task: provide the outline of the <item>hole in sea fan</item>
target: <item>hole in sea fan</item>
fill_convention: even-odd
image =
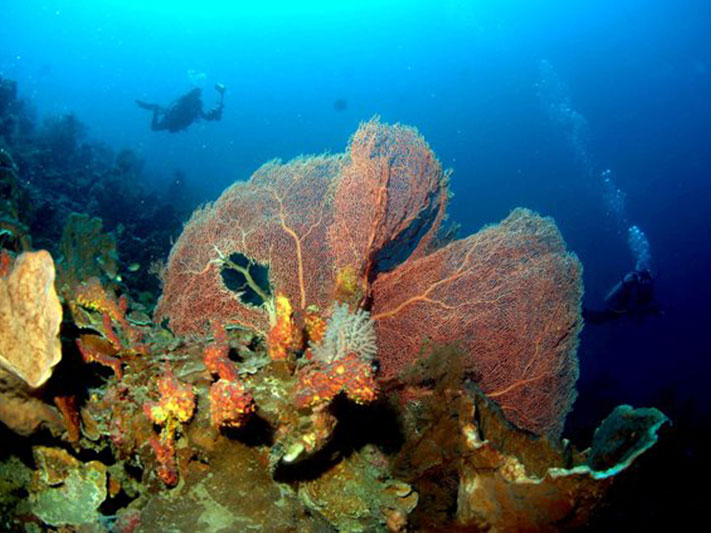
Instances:
[[[269,280],[269,266],[258,263],[251,258],[241,253],[233,253],[223,264],[221,272],[223,283],[230,290],[235,292],[243,304],[260,307],[272,298],[272,289]]]

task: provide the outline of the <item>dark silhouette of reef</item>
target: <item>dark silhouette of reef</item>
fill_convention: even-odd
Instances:
[[[103,220],[103,231],[114,235],[120,264],[116,276],[138,296],[148,304],[152,304],[160,288],[159,277],[147,274],[150,269],[158,270],[157,262],[168,254],[172,240],[180,233],[181,225],[193,209],[184,174],[177,169],[166,191],[150,188],[143,161],[133,150],[124,149],[116,153],[108,146],[90,138],[87,126],[73,113],[46,117],[40,122],[28,104],[18,98],[16,82],[0,77],[0,150],[5,154],[0,162],[4,169],[0,179],[0,220],[5,231],[0,232],[0,243],[3,247],[18,252],[28,248],[27,236],[32,235],[32,248],[47,249],[55,256],[66,223],[71,213],[83,213]]]

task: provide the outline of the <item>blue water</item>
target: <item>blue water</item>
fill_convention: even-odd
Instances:
[[[232,180],[245,179],[265,160],[325,151],[340,152],[360,121],[373,116],[418,126],[445,165],[453,168],[451,214],[465,235],[504,217],[515,206],[526,206],[555,218],[567,242],[584,263],[585,305],[599,307],[607,290],[635,265],[637,259],[628,246],[627,227],[635,223],[645,234],[657,276],[657,299],[665,314],[660,317],[585,328],[581,342],[581,396],[570,424],[583,426],[606,415],[614,404],[657,405],[677,413],[708,417],[711,407],[708,393],[710,301],[709,203],[711,199],[711,4],[708,0],[466,1],[235,2],[2,0],[0,27],[0,75],[17,80],[21,97],[32,103],[40,115],[74,112],[89,128],[89,135],[118,149],[132,148],[146,161],[146,178],[158,187],[169,183],[176,168],[184,171],[198,202],[216,197]],[[223,121],[197,123],[182,133],[151,132],[149,113],[136,107],[135,98],[167,104],[196,83],[203,84],[206,107],[216,103],[215,82],[227,85]],[[606,189],[599,174],[610,168],[614,187]]]

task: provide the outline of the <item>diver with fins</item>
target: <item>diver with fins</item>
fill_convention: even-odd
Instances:
[[[217,83],[214,88],[219,94],[219,101],[217,105],[208,111],[204,111],[202,99],[202,89],[196,88],[187,93],[167,107],[135,100],[139,107],[153,112],[151,130],[156,131],[166,130],[173,133],[187,129],[193,123],[199,120],[214,121],[221,120],[224,107],[224,94],[226,89],[223,84]]]

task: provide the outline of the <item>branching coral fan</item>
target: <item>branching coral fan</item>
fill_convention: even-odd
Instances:
[[[566,248],[553,222],[525,210],[516,210],[505,221],[462,240],[442,246],[441,224],[445,216],[448,176],[427,144],[414,128],[384,125],[375,119],[361,125],[343,156],[300,157],[286,164],[271,162],[260,168],[249,181],[233,184],[215,203],[197,210],[171,252],[165,275],[164,291],[155,314],[159,320],[167,319],[176,333],[206,333],[210,321],[252,328],[266,335],[279,327],[277,296],[290,302],[290,310],[302,323],[289,323],[289,331],[309,326],[313,309],[325,310],[336,300],[370,311],[376,324],[377,356],[382,366],[381,378],[391,380],[418,358],[423,341],[460,344],[467,353],[466,370],[503,409],[512,422],[537,433],[558,434],[575,395],[577,334],[580,322],[580,263]],[[313,341],[316,354],[331,341]],[[279,349],[295,349],[282,341]],[[330,347],[324,361],[333,361]]]
[[[329,249],[324,244],[333,216],[333,177],[339,174],[343,159],[334,155],[297,159],[286,164],[275,161],[263,165],[248,182],[238,182],[228,188],[216,202],[195,212],[171,252],[164,280],[164,291],[156,312],[158,319],[169,318],[171,327],[178,333],[206,333],[210,319],[223,323],[237,323],[266,333],[277,319],[274,298],[278,291],[301,310],[311,303],[327,308],[333,288],[332,259]]]
[[[578,375],[576,352],[580,325],[581,265],[575,256],[565,251],[565,245],[552,219],[541,217],[528,210],[518,208],[501,223],[487,228],[465,239],[456,241],[430,255],[404,264],[392,272],[381,275],[373,285],[373,317],[376,323],[382,376],[391,379],[412,362],[413,354],[419,353],[424,339],[440,343],[460,342],[466,355],[465,365],[488,396],[499,403],[510,420],[520,426],[538,433],[558,434],[575,397],[574,385]]]

